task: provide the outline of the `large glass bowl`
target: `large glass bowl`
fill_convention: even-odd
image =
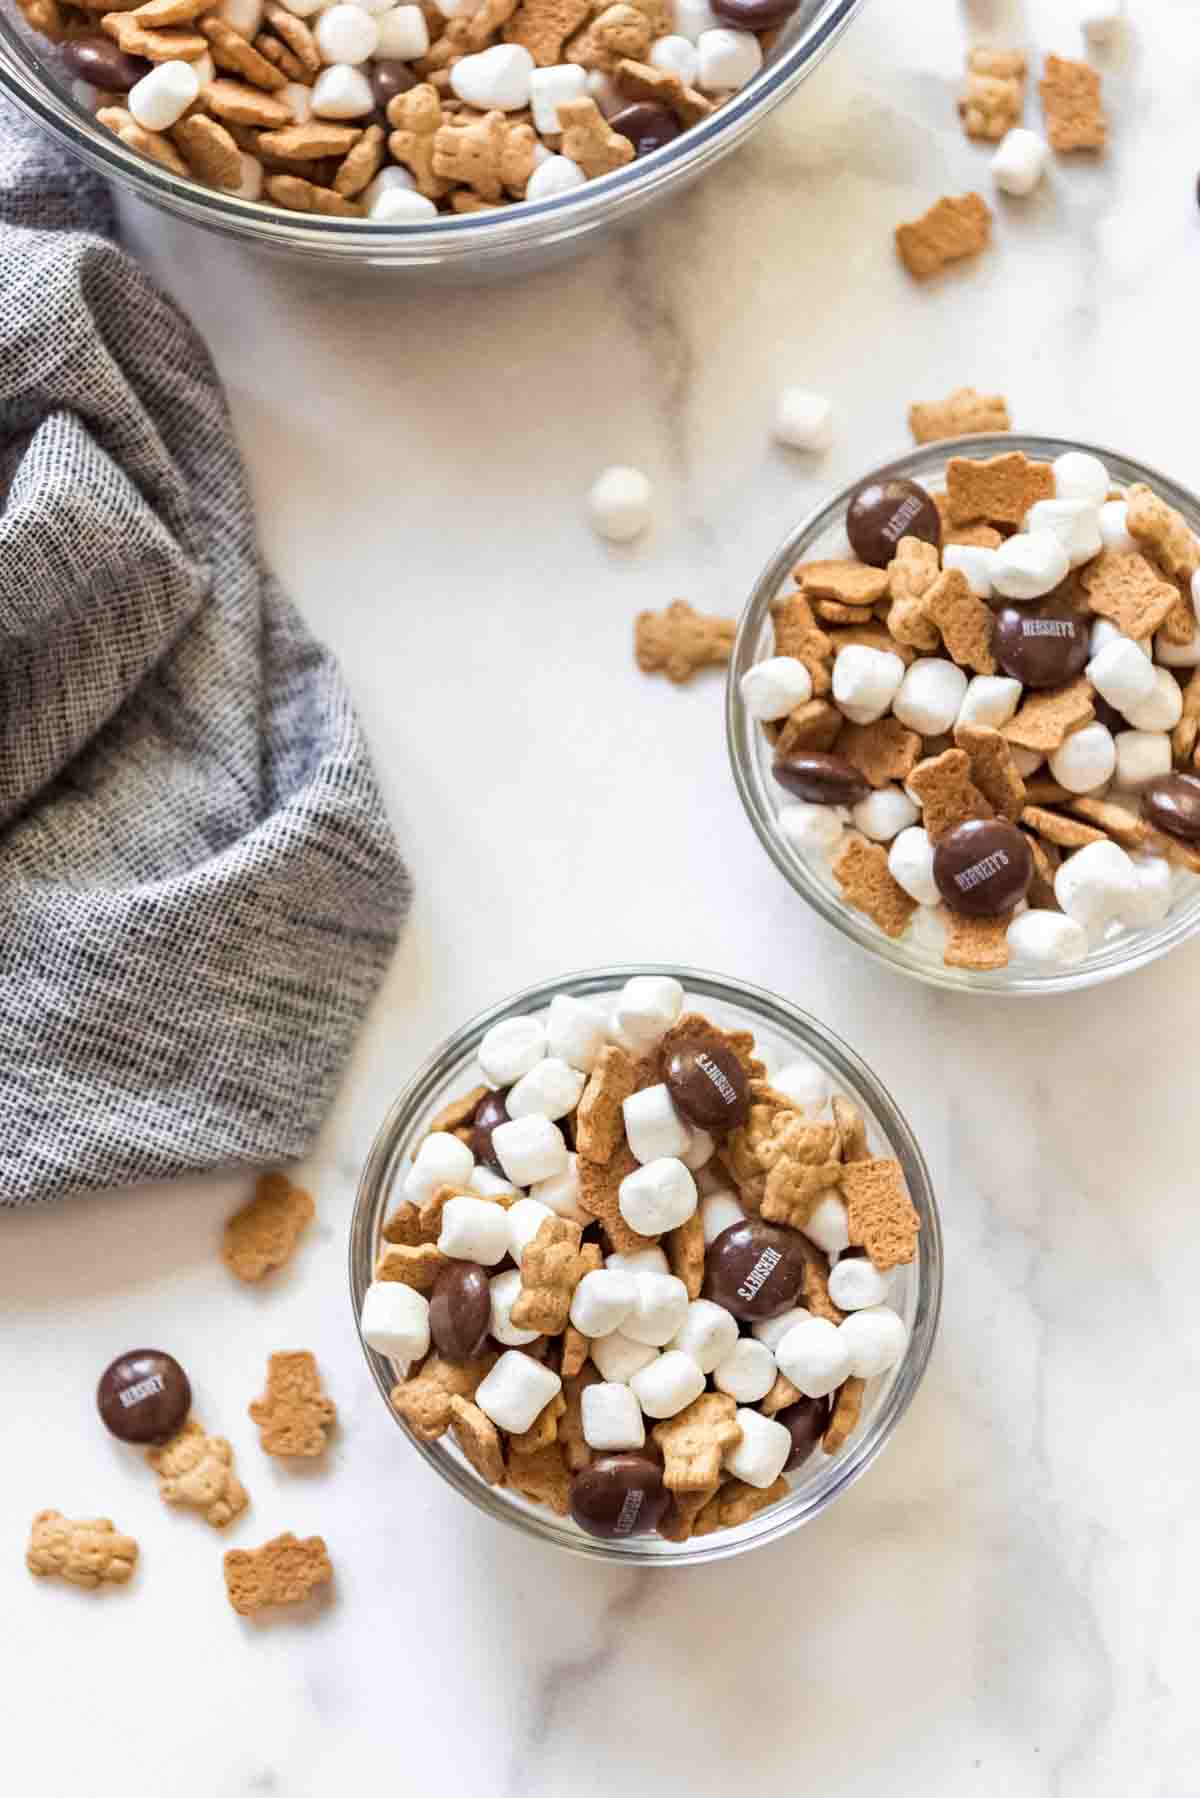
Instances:
[[[586,1536],[572,1522],[480,1480],[459,1454],[449,1435],[430,1445],[419,1440],[389,1404],[389,1413],[409,1442],[453,1489],[495,1519],[550,1544],[601,1560],[660,1566],[696,1564],[733,1555],[775,1539],[817,1516],[868,1468],[899,1423],[923,1375],[937,1328],[942,1282],[942,1252],[939,1220],[928,1170],[909,1126],[876,1076],[848,1046],[812,1017],[763,990],[688,967],[629,965],[572,974],[526,990],[468,1022],[432,1055],[405,1086],[381,1127],[361,1177],[350,1234],[349,1261],[351,1300],[357,1321],[380,1245],[381,1226],[397,1197],[413,1149],[435,1111],[478,1080],[475,1055],[485,1031],[502,1019],[543,1010],[559,992],[581,997],[617,991],[632,975],[670,973],[683,984],[689,1002],[721,1026],[751,1028],[770,1068],[800,1054],[814,1058],[862,1111],[874,1149],[899,1159],[921,1222],[920,1249],[913,1265],[897,1270],[889,1302],[903,1315],[911,1334],[906,1355],[892,1371],[869,1384],[859,1426],[841,1452],[827,1458],[819,1451],[794,1475],[791,1496],[739,1526],[676,1545],[654,1535],[607,1542]],[[397,1377],[389,1361],[363,1344],[365,1357],[385,1403]]]
[[[1057,971],[1013,966],[988,972],[946,967],[937,944],[888,938],[868,917],[843,902],[832,876],[813,868],[784,838],[776,819],[790,797],[771,776],[772,747],[762,727],[748,714],[740,696],[740,678],[751,666],[774,652],[769,605],[792,584],[788,577],[797,562],[851,554],[843,524],[849,495],[866,479],[909,478],[931,489],[942,486],[947,460],[962,453],[981,458],[1018,450],[1033,458],[1051,459],[1069,450],[1083,450],[1102,459],[1118,486],[1145,481],[1200,534],[1200,500],[1167,476],[1111,449],[1075,440],[1007,433],[964,437],[925,446],[862,475],[809,514],[783,542],[759,578],[741,617],[730,665],[726,697],[727,739],[735,782],[749,818],[765,850],[799,896],[848,937],[893,968],[934,985],[959,992],[1037,995],[1090,987],[1149,964],[1200,930],[1200,884],[1191,877],[1192,897],[1181,899],[1159,926],[1127,932],[1098,946],[1078,965]]]
[[[191,222],[263,248],[329,262],[403,270],[420,276],[467,280],[537,268],[575,252],[587,241],[630,220],[648,204],[676,193],[741,142],[814,68],[850,21],[863,0],[801,0],[758,75],[708,119],[658,151],[567,195],[489,213],[441,217],[427,224],[397,225],[288,213],[268,204],[244,201],[177,176],[127,149],[75,99],[53,45],[29,32],[13,0],[0,0],[0,87],[90,165],[149,202]]]

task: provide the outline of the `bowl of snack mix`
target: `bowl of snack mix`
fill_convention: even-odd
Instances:
[[[853,940],[901,971],[955,991],[1039,994],[1092,985],[1150,963],[1200,928],[1200,501],[1168,477],[1112,451],[1061,439],[1003,434],[932,443],[878,469],[820,506],[789,536],[760,578],[739,623],[727,693],[727,730],[735,782],[761,843],[800,896]]]
[[[179,217],[260,246],[326,259],[470,278],[545,264],[679,189],[738,144],[813,69],[843,30],[862,0],[493,0],[402,3],[384,0],[151,0],[109,12],[84,0],[0,0],[0,85],[98,171]]]
[[[694,969],[651,965],[607,968],[544,982],[471,1020],[434,1053],[401,1093],[376,1138],[360,1182],[350,1239],[350,1292],[366,1359],[381,1394],[409,1442],[454,1490],[491,1516],[545,1542],[597,1558],[674,1565],[720,1558],[775,1539],[820,1513],[871,1464],[900,1421],[923,1375],[938,1323],[942,1273],[940,1226],[928,1172],[908,1124],[867,1064],[821,1024],[770,993]]]

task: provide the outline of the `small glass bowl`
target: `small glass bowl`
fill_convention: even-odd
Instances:
[[[850,555],[843,523],[849,497],[866,479],[908,478],[932,490],[943,485],[947,460],[963,453],[980,459],[1016,450],[1046,461],[1073,449],[1099,456],[1118,485],[1143,482],[1183,515],[1192,529],[1200,534],[1200,500],[1165,475],[1108,448],[1072,440],[1006,433],[963,437],[921,447],[861,476],[810,513],[781,545],[757,581],[741,617],[730,664],[726,696],[727,740],[735,783],[748,816],[764,848],[796,892],[823,917],[859,945],[901,972],[954,992],[1038,995],[1090,987],[1149,964],[1200,931],[1200,887],[1178,901],[1162,924],[1122,934],[1103,943],[1075,967],[1044,971],[1024,966],[981,972],[945,966],[939,944],[889,938],[867,917],[842,901],[832,874],[815,868],[782,836],[776,817],[792,799],[771,775],[773,748],[760,724],[750,716],[741,698],[740,679],[750,667],[774,652],[770,605],[788,586],[792,568],[801,561]]]
[[[449,1038],[412,1077],[383,1122],[361,1176],[350,1235],[349,1264],[351,1299],[356,1325],[381,1241],[381,1228],[428,1118],[455,1095],[477,1083],[476,1051],[484,1033],[500,1020],[545,1009],[556,995],[613,994],[635,974],[669,974],[684,985],[687,1001],[723,1027],[752,1029],[769,1067],[800,1054],[813,1058],[861,1109],[873,1148],[900,1160],[922,1227],[915,1263],[896,1272],[889,1302],[902,1314],[911,1334],[905,1356],[893,1370],[869,1384],[859,1425],[842,1451],[827,1458],[819,1449],[794,1475],[791,1495],[740,1526],[675,1545],[655,1535],[606,1542],[587,1536],[570,1521],[480,1480],[459,1453],[450,1434],[430,1445],[418,1439],[389,1404],[389,1413],[411,1444],[447,1483],[488,1515],[543,1541],[596,1559],[654,1566],[676,1566],[720,1559],[776,1539],[818,1515],[867,1469],[898,1425],[922,1378],[937,1329],[942,1285],[942,1249],[939,1219],[928,1170],[910,1128],[882,1084],[854,1051],[812,1017],[765,991],[688,967],[627,965],[569,975],[534,986],[474,1018]],[[385,1403],[397,1377],[390,1362],[363,1344],[364,1355]]]

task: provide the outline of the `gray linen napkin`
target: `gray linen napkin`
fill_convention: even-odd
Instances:
[[[260,563],[247,486],[215,372],[197,335],[115,242],[108,191],[4,102],[0,102],[0,1207],[235,1162],[264,1163],[302,1155],[328,1106],[363,1012],[387,965],[411,895],[352,707],[335,662],[311,637]]]

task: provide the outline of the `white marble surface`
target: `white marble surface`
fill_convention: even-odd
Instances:
[[[1007,392],[1018,424],[1110,440],[1200,485],[1194,395],[1200,27],[1195,0],[1133,0],[1130,51],[1109,82],[1113,153],[1100,167],[1058,165],[1034,200],[999,203],[995,250],[962,274],[917,291],[894,264],[889,233],[941,192],[988,185],[985,152],[960,137],[951,97],[968,32],[1000,24],[1043,48],[1076,46],[1074,0],[1013,8],[875,0],[825,65],[750,147],[676,206],[576,268],[522,286],[427,300],[392,287],[318,284],[139,213],[133,237],[210,337],[254,476],[267,551],[312,623],[340,652],[366,719],[419,895],[400,953],[310,1168],[320,1223],[289,1274],[267,1291],[234,1290],[215,1253],[219,1223],[247,1188],[234,1176],[0,1217],[4,1493],[0,1509],[0,1784],[24,1796],[309,1797],[362,1788],[540,1798],[819,1789],[842,1798],[921,1791],[990,1798],[1182,1798],[1198,1789],[1195,1684],[1199,1458],[1191,1419],[1200,1333],[1194,1295],[1195,945],[1129,981],[1062,1001],[984,1004],[935,995],[881,971],[802,909],[756,847],[725,767],[719,679],[678,693],[631,670],[631,616],[678,595],[732,613],[777,538],[822,491],[905,444],[905,406],[965,381]],[[389,1098],[430,1044],[471,1012],[537,976],[623,958],[681,957],[773,986],[836,1026],[872,1061],[923,1137],[944,1209],[948,1259],[944,1327],[922,1392],[883,1461],[822,1521],[751,1558],[689,1573],[627,1576],[557,1558],[458,1505],[409,1452],[368,1380],[350,1320],[343,1260],[356,1174]],[[151,1476],[97,1428],[90,1387],[111,1354],[142,1339],[169,1345],[193,1372],[201,1415],[232,1437],[254,1506],[232,1539],[250,1545],[283,1528],[325,1533],[337,1566],[337,1598],[316,1615],[256,1627],[233,1616],[220,1588],[221,1537],[160,1505]],[[266,1462],[245,1412],[273,1347],[314,1348],[344,1424],[326,1469],[296,1475]],[[44,1506],[113,1516],[143,1544],[136,1583],[100,1599],[28,1580],[21,1559],[30,1514]],[[600,548],[579,516],[590,474],[618,457],[647,467],[659,488],[655,533],[630,553]],[[765,429],[776,387],[787,380],[826,389],[838,406],[837,447],[818,463],[772,447]]]

